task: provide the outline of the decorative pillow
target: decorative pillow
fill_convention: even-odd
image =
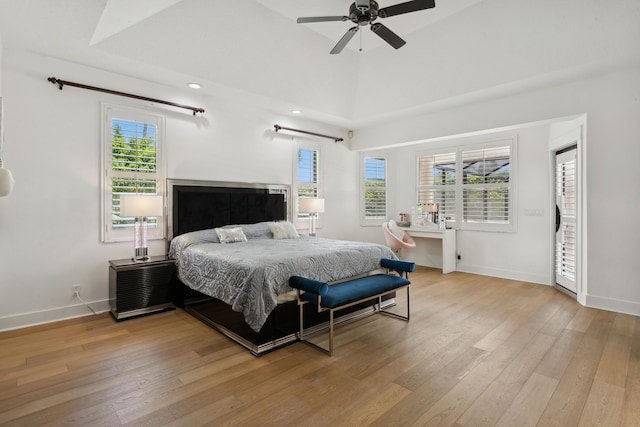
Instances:
[[[404,230],[400,229],[396,222],[394,220],[390,220],[388,224],[389,228],[389,229],[398,239],[403,240],[404,236]]]
[[[270,226],[271,222],[259,222],[261,223],[250,224],[246,224],[240,225],[243,231],[248,240],[255,239],[271,239],[273,236],[270,230]]]
[[[288,239],[299,238],[299,235],[295,227],[291,222],[285,221],[280,221],[278,222],[274,222],[270,224],[270,228],[274,239]]]
[[[237,227],[235,228],[216,228],[215,230],[218,236],[221,243],[228,243],[243,242],[248,241],[241,227]]]

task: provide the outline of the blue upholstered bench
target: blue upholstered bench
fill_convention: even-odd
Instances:
[[[353,279],[330,285],[325,282],[297,276],[292,276],[289,281],[290,286],[298,290],[298,302],[300,310],[300,340],[332,356],[333,352],[333,327],[334,311],[348,307],[377,297],[378,301],[376,312],[399,318],[408,321],[410,316],[409,303],[409,291],[410,283],[407,273],[415,271],[415,264],[411,262],[383,258],[380,263],[381,267],[387,269],[387,274],[377,274]],[[304,339],[303,304],[313,304],[317,306],[318,312],[329,311],[329,350],[323,348]],[[406,287],[407,303],[407,315],[403,316],[383,310],[381,306],[383,296],[393,293]]]

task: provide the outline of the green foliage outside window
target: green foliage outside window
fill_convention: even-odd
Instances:
[[[120,218],[120,195],[129,193],[136,194],[146,193],[151,194],[157,194],[157,181],[155,175],[157,171],[157,149],[155,135],[155,125],[128,121],[114,120],[112,127],[112,139],[111,143],[112,157],[111,167],[113,172],[112,183],[112,227],[117,228],[130,227],[133,223],[133,218]],[[156,218],[149,218],[149,225],[151,226],[156,223]]]
[[[365,182],[365,216],[368,218],[386,218],[386,182]]]

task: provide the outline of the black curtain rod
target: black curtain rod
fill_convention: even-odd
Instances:
[[[343,141],[343,138],[334,137],[312,132],[301,130],[285,127],[283,127],[275,123],[274,127],[276,132],[280,130],[286,130],[316,136],[325,138],[332,139],[337,143],[338,142]]]
[[[57,84],[62,91],[64,85],[66,85],[106,93],[121,96],[168,105],[171,106],[186,109],[193,111],[194,116],[198,113],[205,113],[204,109],[175,103],[156,99],[132,94],[111,90],[77,83],[66,81],[53,77],[49,77],[48,80],[53,84]]]

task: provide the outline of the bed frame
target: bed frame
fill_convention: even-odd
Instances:
[[[293,214],[290,202],[290,187],[285,185],[167,179],[167,199],[168,207],[167,229],[168,243],[174,237],[184,233],[232,224],[247,224],[266,221],[289,220]],[[228,304],[193,290],[176,279],[175,304],[221,333],[247,348],[253,355],[258,356],[278,348],[298,341],[299,317],[297,302],[294,300],[279,304],[272,312],[259,333],[252,330],[245,322],[242,313],[234,312]],[[309,307],[305,314],[305,335],[312,335],[328,328],[328,313],[319,313]],[[371,302],[351,307],[335,315],[334,325],[353,320],[375,313]],[[388,299],[383,306],[393,305],[393,299]]]

